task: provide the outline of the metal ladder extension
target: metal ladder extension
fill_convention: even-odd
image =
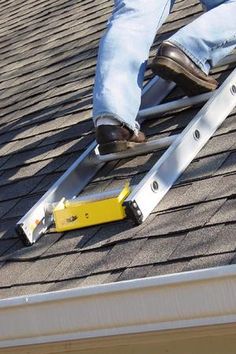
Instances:
[[[62,198],[75,199],[83,189],[103,166],[108,161],[135,156],[153,151],[162,147],[170,146],[137,186],[133,189],[124,202],[127,216],[131,217],[136,223],[142,223],[148,216],[172,186],[176,180],[234,108],[236,104],[236,68],[220,87],[212,93],[208,93],[193,97],[188,97],[164,104],[159,104],[172,90],[175,86],[174,82],[169,82],[157,77],[151,80],[145,87],[142,94],[142,102],[139,114],[139,121],[143,121],[158,115],[181,108],[190,107],[202,103],[207,102],[184,130],[180,134],[155,140],[142,144],[134,149],[130,149],[123,152],[106,155],[98,155],[96,140],[87,149],[27,213],[16,225],[16,231],[26,244],[30,245],[36,242],[39,237],[45,233],[53,223],[53,214],[48,212],[47,206],[59,202]],[[224,65],[236,62],[236,57],[234,53],[222,61],[219,65]]]

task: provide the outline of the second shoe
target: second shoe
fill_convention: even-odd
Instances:
[[[173,81],[189,96],[197,95],[206,92],[215,90],[218,86],[218,82],[213,78],[203,72],[185,53],[176,46],[170,42],[166,41],[161,44],[155,57],[151,65],[152,72],[157,75],[167,80]]]

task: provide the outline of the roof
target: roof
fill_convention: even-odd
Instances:
[[[112,2],[106,0],[48,1],[44,0],[8,1],[0,0],[1,7],[0,22],[0,93],[0,266],[1,270],[0,293],[1,298],[104,283],[224,265],[235,263],[236,232],[235,193],[236,154],[235,147],[236,128],[235,111],[229,116],[144,224],[136,226],[129,220],[77,230],[72,232],[47,234],[30,247],[25,247],[14,231],[15,224],[48,189],[53,182],[73,163],[95,137],[91,119],[92,91],[98,43],[112,9]],[[104,190],[122,185],[128,180],[136,184],[159,156],[160,152],[145,156],[108,163],[84,192]],[[198,1],[177,1],[171,14],[159,32],[150,54],[150,59],[154,55],[157,45],[202,12]],[[196,108],[173,114],[144,123],[143,129],[148,136],[162,136],[179,132],[196,113]],[[213,70],[212,75],[222,83],[233,67],[224,66]],[[167,101],[184,94],[177,88],[168,96]],[[152,77],[148,67],[145,82]]]

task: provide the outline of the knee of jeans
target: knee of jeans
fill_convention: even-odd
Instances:
[[[144,1],[145,0],[115,0],[114,3],[114,8],[112,14],[113,17],[116,17],[118,15],[125,15],[128,13],[135,13],[141,15],[145,14],[149,14],[155,12],[155,9],[158,9],[159,7],[157,0],[149,0],[149,2],[148,6],[145,6]],[[175,2],[175,0],[170,1]]]
[[[229,0],[200,0],[202,4],[204,10],[208,11],[228,1]]]
[[[113,14],[116,14],[118,12],[124,11],[124,12],[128,10],[129,9],[133,11],[135,11],[138,7],[139,9],[139,2],[138,0],[134,1],[135,0],[115,0],[114,5]]]

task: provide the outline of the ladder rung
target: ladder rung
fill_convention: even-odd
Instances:
[[[143,90],[142,97],[142,102],[139,117],[141,121],[148,116],[152,117],[151,116],[147,109],[152,108],[156,106],[161,102],[160,98],[164,98],[168,94],[169,94],[176,85],[174,82],[162,80],[159,76],[155,76],[150,82],[146,84]],[[163,111],[153,111],[153,115],[157,116],[159,114],[165,113],[169,111],[173,110],[177,108],[181,108],[194,105],[194,104],[205,103],[204,97],[202,101],[201,98],[202,95],[198,96],[200,101],[196,98],[189,98],[193,103],[188,103],[187,101],[183,101],[184,106],[180,107],[172,108],[171,105],[169,110],[168,106],[162,105]],[[236,51],[221,60],[215,67],[219,67],[227,65],[236,63]],[[178,102],[180,100],[172,102]],[[193,101],[196,100],[196,103]],[[208,98],[205,99],[208,100]],[[167,106],[167,111],[166,109]]]
[[[169,146],[174,142],[178,135],[173,135],[171,136],[170,136],[153,140],[149,140],[148,142],[144,143],[137,144],[137,146],[121,152],[113,153],[105,155],[100,155],[98,151],[98,146],[96,147],[95,152],[96,155],[99,160],[100,161],[105,162],[132,157],[152,152],[155,150],[165,147]]]
[[[140,111],[139,112],[139,117],[142,120],[151,118],[155,116],[170,112],[178,109],[190,107],[201,103],[205,103],[207,101],[212,97],[213,93],[214,92],[208,92],[210,93],[206,93],[199,95],[191,97],[187,97],[163,104],[156,106],[144,109]],[[215,90],[214,93],[216,92]]]
[[[234,52],[224,58],[218,63],[217,63],[216,67],[220,67],[222,66],[236,63],[236,51],[234,51]]]

